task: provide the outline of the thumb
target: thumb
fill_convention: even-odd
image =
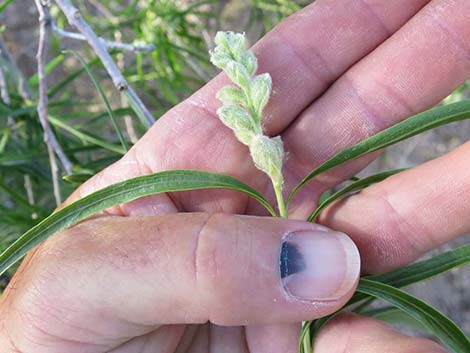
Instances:
[[[29,260],[28,266],[22,273],[30,280],[28,286],[34,289],[33,301],[39,299],[40,305],[30,305],[37,310],[54,307],[54,317],[73,319],[74,312],[82,320],[87,320],[91,326],[96,326],[98,312],[109,320],[117,320],[125,318],[126,322],[149,325],[211,322],[222,325],[241,325],[256,323],[271,323],[298,322],[323,316],[340,308],[353,293],[360,273],[360,259],[356,247],[346,235],[314,224],[273,218],[201,213],[183,213],[148,217],[104,217],[84,222],[49,239]],[[51,316],[46,312],[37,316],[43,319]]]

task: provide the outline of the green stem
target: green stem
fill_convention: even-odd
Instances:
[[[278,205],[279,213],[280,217],[288,219],[288,214],[286,206],[284,200],[282,192],[282,182],[276,182],[272,180],[273,185]]]

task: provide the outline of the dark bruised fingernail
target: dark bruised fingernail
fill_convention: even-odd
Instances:
[[[282,243],[281,249],[280,262],[280,266],[281,278],[283,278],[305,270],[306,268],[305,262],[303,258],[296,245],[291,243],[287,240]]]
[[[303,231],[290,233],[284,238],[281,246],[279,264],[280,275],[284,289],[288,296],[295,299],[310,301],[338,299],[352,289],[358,279],[360,270],[360,262],[358,250],[352,240],[343,233],[323,229],[321,230]]]

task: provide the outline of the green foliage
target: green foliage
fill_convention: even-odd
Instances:
[[[222,123],[233,131],[238,140],[248,147],[255,166],[269,176],[272,182],[278,202],[279,214],[286,218],[287,214],[282,194],[283,179],[282,170],[284,155],[283,143],[280,136],[272,138],[263,134],[262,121],[262,112],[269,100],[272,88],[271,76],[267,73],[256,75],[258,66],[257,59],[253,53],[247,49],[248,45],[244,34],[219,31],[215,38],[216,47],[211,52],[211,63],[223,70],[226,74],[237,87],[227,86],[222,88],[217,95],[224,105],[216,111]]]
[[[92,81],[95,87],[98,92],[104,103],[115,130],[123,149],[127,152],[129,148],[127,143],[124,138],[124,135],[119,126],[116,118],[109,102],[98,80],[84,59],[81,54],[75,51],[65,51],[65,53],[69,53],[69,52],[73,54],[77,57]]]
[[[4,0],[0,5],[0,13],[3,12],[3,11],[9,4],[13,2],[13,0]]]
[[[82,14],[101,37],[113,40],[120,37],[123,42],[155,44],[156,48],[154,52],[131,53],[112,50],[113,59],[122,63],[124,76],[134,87],[156,119],[175,104],[187,97],[206,82],[214,73],[207,51],[213,44],[211,39],[221,26],[220,19],[256,11],[258,17],[270,22],[263,31],[270,29],[286,15],[286,7],[292,7],[297,1],[282,1],[267,8],[261,8],[256,0],[244,9],[232,10],[230,2],[226,4],[213,0],[204,1],[194,0],[187,1],[153,0],[123,2],[112,0],[106,0],[93,3],[76,1]],[[146,119],[130,97],[126,96],[129,106],[121,103],[120,94],[115,91],[107,74],[98,59],[85,43],[79,50],[86,64],[82,64],[78,58],[63,53],[63,49],[77,48],[77,42],[52,36],[49,58],[46,68],[48,75],[49,119],[55,133],[65,152],[74,165],[73,175],[64,175],[60,185],[61,193],[64,198],[78,185],[122,156],[126,149],[125,145],[131,145],[131,139],[126,128],[125,119],[131,119],[138,137],[147,130]],[[55,207],[46,147],[43,140],[43,132],[36,115],[38,76],[24,77],[0,54],[0,66],[6,74],[12,104],[6,105],[0,100],[0,182],[7,186],[6,190],[0,189],[0,229],[0,252],[22,233],[46,217]],[[59,28],[68,28],[65,18],[54,6],[50,11]],[[0,11],[14,10],[15,2],[10,0],[0,1]],[[14,190],[27,204],[31,202],[35,210],[18,205],[18,200],[8,190]],[[24,179],[30,176],[32,199],[28,200]],[[31,97],[24,96],[22,89],[23,81],[27,84]],[[7,123],[9,117],[14,120],[12,124]],[[33,51],[31,64],[35,65]],[[5,28],[5,34],[11,29]]]
[[[404,170],[405,169],[400,169],[378,173],[367,177],[363,179],[358,179],[353,182],[335,193],[325,197],[321,199],[319,204],[315,210],[306,220],[310,222],[315,222],[316,218],[320,214],[322,210],[335,201],[351,194],[352,193],[357,192],[375,183],[377,183],[387,178]]]
[[[292,200],[296,193],[308,182],[316,176],[354,159],[395,144],[406,139],[442,125],[470,118],[470,100],[465,100],[459,102],[441,106],[416,115],[390,127],[376,134],[371,137],[341,151],[326,161],[317,168],[309,173],[290,193],[288,201]]]
[[[232,177],[196,171],[171,171],[137,178],[113,185],[88,196],[49,216],[54,206],[50,173],[42,129],[36,116],[38,76],[22,77],[4,58],[0,58],[0,67],[6,72],[11,104],[0,103],[0,252],[14,244],[0,255],[0,273],[4,272],[34,246],[53,234],[106,208],[154,193],[211,188],[226,188],[243,192],[256,199],[274,216],[276,212],[258,192]],[[213,0],[184,2],[168,0],[130,1],[128,5],[112,0],[103,0],[96,6],[81,4],[81,11],[100,36],[111,39],[121,35],[123,41],[155,44],[156,50],[150,53],[112,53],[115,59],[120,60],[125,77],[137,90],[156,118],[204,84],[213,74],[207,53],[216,30],[224,26],[220,20],[231,4],[223,5]],[[122,105],[98,59],[84,47],[81,51],[87,59],[73,60],[72,56],[63,55],[61,46],[67,46],[56,38],[52,44],[50,60],[46,69],[51,79],[49,85],[49,120],[65,152],[74,165],[74,173],[64,176],[60,186],[62,195],[66,196],[78,185],[122,156],[130,143],[129,131],[124,129],[124,118],[130,117],[139,136],[147,130],[142,113],[129,96],[130,107]],[[344,309],[360,311],[367,315],[388,320],[397,319],[402,323],[417,326],[437,338],[454,352],[470,352],[468,339],[453,322],[428,305],[397,288],[428,279],[457,267],[470,263],[470,247],[466,246],[388,273],[362,279],[358,291]],[[470,101],[462,101],[466,87],[462,87],[445,101],[450,104],[417,115],[339,153],[306,176],[290,195],[290,199],[309,181],[322,173],[357,158],[438,126],[470,118]],[[227,87],[219,92],[218,97],[227,106],[220,114],[229,127],[240,130],[258,126],[262,111],[268,100],[271,86],[266,74],[253,77],[257,69],[256,60],[251,54],[234,50],[239,64],[228,65],[228,57],[219,53],[216,61],[241,88]],[[238,10],[248,16],[247,28],[258,35],[265,33],[282,19],[312,1],[272,0],[250,0],[248,7]],[[400,171],[388,171],[353,181],[340,191],[325,193],[318,208],[309,218],[312,222],[326,206],[339,199],[388,177]],[[334,315],[304,324],[300,345],[301,352],[310,352],[315,334]],[[364,311],[373,300],[380,299],[393,307]],[[64,17],[56,10],[51,12],[60,27],[65,27]],[[0,5],[0,12],[15,5],[12,0],[5,0]],[[25,96],[21,82],[28,82],[32,97]],[[233,114],[241,115],[236,126],[229,121]],[[93,85],[82,75],[84,71],[90,75]],[[232,42],[228,50],[236,49],[238,43]],[[221,46],[227,45],[219,37]],[[232,107],[246,107],[241,110]]]
[[[362,309],[370,304],[374,299],[379,298],[391,303],[396,309],[401,311],[404,315],[414,318],[414,323],[418,322],[421,326],[425,327],[427,332],[443,339],[443,343],[455,348],[454,352],[461,352],[461,347],[470,348],[470,344],[461,335],[450,320],[442,317],[441,313],[434,315],[436,310],[423,303],[410,295],[403,292],[397,292],[397,288],[405,287],[414,283],[425,281],[456,268],[470,264],[470,244],[433,257],[381,275],[368,276],[361,279],[362,290],[357,291],[344,308],[333,314],[315,321],[306,322],[303,326],[299,348],[301,353],[311,352],[312,343],[316,335],[325,324],[343,310],[349,309],[359,303],[363,303],[353,310],[362,313]],[[414,301],[418,309],[438,320],[443,319],[450,328],[449,334],[456,334],[455,340],[440,336],[441,332],[436,330],[435,325],[429,325],[426,318],[418,317],[419,314],[409,307]],[[368,290],[368,284],[381,288]],[[408,319],[400,324],[409,324]]]
[[[218,188],[235,190],[245,193],[258,201],[275,217],[275,212],[268,202],[254,189],[233,177],[199,171],[184,170],[184,171],[173,170],[139,177],[114,184],[91,194],[57,211],[26,232],[5,251],[0,256],[0,275],[26,254],[31,249],[45,240],[52,235],[76,223],[113,206],[132,201],[138,198],[154,194],[190,190]]]
[[[422,324],[432,334],[453,352],[458,353],[468,353],[470,346],[470,341],[466,336],[454,322],[438,311],[417,298],[397,288],[378,282],[362,278],[357,289],[358,292],[364,294],[380,299],[402,311]]]

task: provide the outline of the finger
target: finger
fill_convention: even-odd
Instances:
[[[85,222],[50,239],[37,251],[17,283],[12,301],[3,306],[16,308],[13,312],[6,314],[8,328],[32,327],[68,341],[90,341],[99,344],[120,344],[122,339],[142,335],[153,330],[161,324],[202,323],[208,321],[220,325],[238,325],[297,322],[326,315],[341,307],[353,293],[358,280],[360,261],[354,243],[344,234],[325,230],[318,225],[278,219],[216,214],[191,214],[187,213],[152,217],[104,217]],[[27,335],[19,334],[18,340]]]
[[[265,125],[272,134],[286,127],[307,105],[325,90],[330,83],[355,62],[371,51],[419,10],[429,0],[401,0],[393,1],[319,0],[285,22],[262,39],[255,47],[260,66],[259,72],[270,72],[273,78],[274,93],[266,113],[267,118]],[[221,124],[214,113],[220,104],[215,97],[217,90],[228,82],[221,74],[196,94],[163,116],[123,160],[86,183],[72,197],[69,202],[114,182],[133,176],[172,169],[201,169],[233,175],[264,189],[268,182],[253,166],[247,150],[235,138],[232,132]],[[247,199],[231,192],[207,191],[203,193],[183,193],[172,197],[181,210],[215,210],[240,213],[244,211]],[[153,214],[153,204],[167,212],[166,205],[172,202],[165,196],[155,196],[135,207],[128,206],[123,210],[125,214]],[[216,195],[219,200],[214,202]]]
[[[269,105],[265,111],[264,125],[268,132],[274,135],[278,134],[288,126],[307,105],[315,99],[349,67],[369,53],[401,27],[410,18],[429,1],[423,0],[406,1],[402,0],[392,2],[383,0],[374,1],[366,0],[361,1],[345,0],[319,0],[290,17],[269,33],[254,46],[254,50],[259,60],[259,72],[269,72],[273,79],[274,92]],[[205,87],[189,100],[197,106],[200,101],[205,109],[209,107],[214,111],[220,106],[220,102],[214,98],[218,90],[229,81],[222,75]]]
[[[152,332],[145,335],[133,338],[121,345],[117,348],[105,353],[111,353],[148,352],[177,353],[177,350],[184,339],[185,328],[188,325],[165,325]],[[72,353],[69,349],[66,353]],[[81,349],[80,353],[84,353]]]
[[[446,353],[444,349],[431,340],[406,336],[395,331],[380,321],[351,314],[342,314],[328,322],[316,338],[314,344],[314,353],[341,353],[343,352],[354,353]]]
[[[284,139],[290,154],[288,162],[289,169],[298,170],[298,179],[338,151],[437,103],[463,82],[470,77],[470,27],[467,22],[470,15],[470,2],[466,0],[447,1],[443,0],[433,0],[390,38],[370,54],[349,70],[320,98],[303,113],[289,129]],[[366,157],[343,168],[338,169],[318,179],[327,188],[352,175],[374,158]],[[311,209],[311,201],[312,188],[316,195],[322,192],[320,186],[313,185],[308,191],[310,198],[304,201]],[[302,217],[312,210],[308,209],[303,212]]]
[[[298,347],[300,330],[300,326],[299,322],[294,324],[262,325],[246,326],[246,337],[247,345],[249,348],[249,352],[292,353],[298,352]]]
[[[391,177],[382,182],[369,187],[362,192],[332,206],[321,215],[320,221],[336,229],[348,232],[358,246],[362,257],[362,264],[364,271],[374,273],[383,272],[411,262],[426,252],[459,236],[470,232],[470,205],[466,196],[470,190],[470,143],[466,143],[455,151],[413,169]]]

